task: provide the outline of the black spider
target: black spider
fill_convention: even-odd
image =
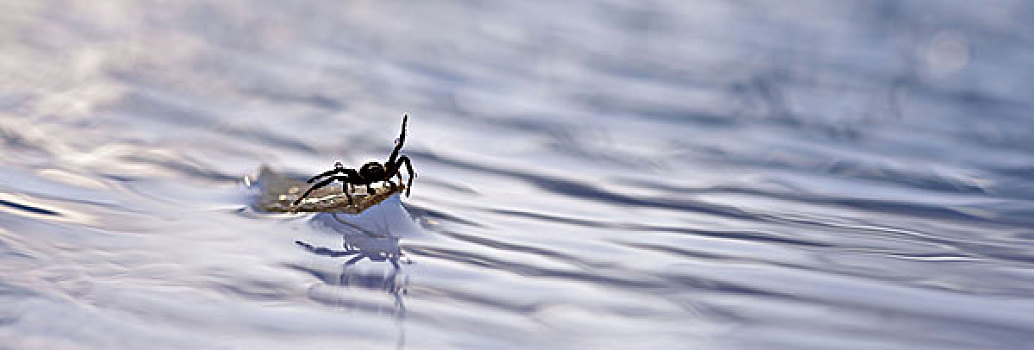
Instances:
[[[406,195],[409,196],[413,178],[417,176],[413,170],[410,160],[407,156],[398,154],[404,144],[408,115],[404,115],[402,125],[401,134],[395,142],[395,146],[387,161],[383,165],[377,162],[370,162],[365,164],[358,170],[344,167],[341,162],[336,162],[334,169],[321,173],[310,178],[307,182],[312,183],[320,178],[329,177],[311,187],[293,203],[297,205],[314,190],[328,185],[335,181],[341,181],[350,205],[354,204],[351,192],[353,185],[366,185],[368,194],[372,195],[376,192],[369,186],[374,182],[386,182],[392,186],[396,186],[391,180],[392,176],[398,176],[400,184],[402,180],[400,169],[403,163],[410,175],[406,187]]]

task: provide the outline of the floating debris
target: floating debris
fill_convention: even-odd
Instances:
[[[256,204],[258,210],[269,212],[338,212],[354,214],[358,214],[371,207],[380,203],[393,195],[404,191],[405,186],[399,183],[394,186],[379,183],[370,187],[375,191],[372,195],[366,193],[366,186],[356,186],[352,193],[353,203],[349,204],[348,198],[343,191],[342,186],[333,185],[316,189],[310,196],[304,199],[297,205],[292,205],[311,185],[303,180],[289,178],[264,166],[260,170],[257,182],[261,191],[261,196]]]

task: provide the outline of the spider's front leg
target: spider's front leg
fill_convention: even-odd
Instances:
[[[399,175],[397,167],[393,164],[388,163],[390,164],[386,164],[387,173],[386,174],[381,182],[386,184],[390,186],[391,191],[394,191],[397,187],[396,183],[392,181],[392,177],[396,175],[400,176],[400,184],[401,182],[401,175]]]
[[[401,155],[393,166],[396,169],[400,169],[403,163],[409,173],[409,177],[407,182],[406,191],[406,196],[409,197],[413,179],[417,175],[414,171],[410,160],[408,156]],[[395,170],[398,175],[401,183],[401,176],[400,171]]]
[[[408,119],[408,115],[404,114],[400,135],[398,139],[396,140],[394,148],[385,164],[388,166],[395,163],[399,153],[404,144],[406,136],[406,127]]]

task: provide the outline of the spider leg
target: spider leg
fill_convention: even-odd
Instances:
[[[392,190],[394,188],[394,184],[391,180],[394,172],[397,172],[397,169],[390,164],[385,164],[385,173],[383,177],[379,182],[382,187],[386,185],[390,185]]]
[[[352,194],[353,183],[354,179],[348,177],[340,176],[334,178],[336,178],[342,181],[342,191],[345,195],[347,197],[349,206],[354,205],[354,198]]]
[[[296,201],[292,204],[296,206],[314,190],[328,185],[339,177],[331,177],[320,182],[312,186],[305,192],[300,196],[296,200]]]
[[[383,182],[391,186],[392,191],[397,188],[396,183],[392,181],[392,178],[397,175],[399,176],[399,183],[401,183],[401,176],[399,172],[397,161],[394,163],[385,163],[385,174],[382,181]]]
[[[351,179],[345,176],[333,176],[326,179],[309,188],[307,191],[294,202],[294,205],[297,205],[313,191],[317,189],[328,185],[334,181],[340,181],[346,184],[350,183]],[[351,194],[346,191],[346,195],[349,199],[351,205]]]
[[[351,192],[352,184],[355,179],[349,176],[335,176],[334,178],[341,181],[343,183],[342,188],[343,193],[347,196],[348,202],[350,206],[354,204],[354,200]]]
[[[403,146],[405,140],[406,134],[406,127],[408,119],[408,115],[404,113],[401,132],[399,138],[396,140],[395,147],[390,155],[388,160],[385,164],[395,164],[399,152]]]
[[[333,175],[338,172],[342,172],[342,169],[336,168],[335,169],[329,170],[322,173],[318,174],[307,180],[307,183],[311,183],[321,178]]]
[[[353,205],[354,201],[352,195],[354,189],[354,185],[359,183],[361,178],[359,174],[355,169],[344,168],[340,170],[344,175],[345,180],[343,180],[345,193],[349,200],[349,205]]]
[[[361,184],[362,178],[356,169],[343,169],[342,171],[350,180],[348,181],[349,185]]]
[[[398,168],[403,164],[405,165],[408,172],[409,172],[409,176],[407,184],[406,192],[406,196],[409,196],[413,178],[417,176],[413,169],[411,162],[408,156],[403,155],[399,156],[395,167]],[[400,180],[401,182],[401,174],[399,174]]]
[[[310,244],[300,241],[295,241],[296,244],[302,247],[308,251],[318,255],[321,255],[333,257],[338,257],[352,255],[359,253],[355,251],[338,251],[323,247],[316,247]]]
[[[346,182],[342,187],[342,189],[348,200],[350,206],[354,204],[354,201],[350,190],[351,184]]]
[[[360,175],[356,169],[355,169],[346,168],[341,170],[342,172],[343,173],[350,177],[354,177],[356,179],[361,179]]]
[[[349,260],[345,262],[345,265],[351,265],[356,263],[365,257],[367,256],[362,254],[360,255],[358,255]]]

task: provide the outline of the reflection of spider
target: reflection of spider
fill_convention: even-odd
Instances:
[[[401,133],[389,158],[383,165],[377,162],[370,162],[365,164],[358,170],[344,167],[341,162],[336,162],[334,169],[315,175],[306,182],[311,183],[321,178],[329,177],[311,187],[293,203],[297,205],[314,190],[328,185],[335,181],[341,181],[344,185],[343,190],[349,200],[349,205],[354,204],[351,192],[353,185],[366,185],[367,193],[371,195],[375,192],[369,185],[376,182],[386,182],[394,188],[395,184],[389,180],[394,176],[398,176],[400,184],[402,180],[400,169],[403,163],[410,175],[406,187],[406,195],[409,196],[412,180],[416,175],[412,167],[410,160],[407,156],[398,154],[404,144],[408,115],[404,115]]]
[[[346,265],[351,265],[356,263],[364,258],[368,258],[372,261],[379,262],[387,261],[391,263],[396,270],[400,268],[399,261],[403,254],[398,244],[399,238],[395,237],[382,237],[356,236],[346,240],[344,244],[345,250],[334,250],[323,247],[316,247],[310,244],[300,241],[295,241],[296,244],[313,253],[333,257],[338,257],[354,255],[356,256],[345,262]]]

